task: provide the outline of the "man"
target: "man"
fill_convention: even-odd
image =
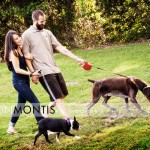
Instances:
[[[44,13],[40,10],[35,10],[32,14],[33,25],[23,33],[22,37],[23,39],[23,47],[22,45],[24,55],[26,59],[27,64],[30,71],[33,72],[36,70],[40,69],[41,71],[41,76],[39,79],[40,82],[44,88],[50,96],[51,101],[49,104],[49,108],[56,105],[58,107],[62,114],[65,118],[69,118],[69,116],[66,111],[63,100],[64,97],[68,95],[68,93],[66,85],[62,75],[60,71],[55,62],[53,55],[53,49],[54,49],[67,56],[71,58],[82,65],[84,64],[85,60],[82,59],[76,56],[60,44],[56,38],[52,33],[51,31],[44,29],[44,27],[46,23],[46,17]],[[32,76],[32,79],[33,83],[37,84],[38,82],[38,77],[36,76]]]

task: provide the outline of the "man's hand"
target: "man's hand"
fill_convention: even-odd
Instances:
[[[37,75],[33,75],[32,77],[32,81],[34,84],[38,84],[39,80],[39,76]]]
[[[91,64],[83,59],[79,58],[77,58],[76,61],[78,64],[86,70],[91,70],[92,66]]]
[[[76,61],[81,67],[86,61],[84,59],[78,58],[77,57]]]

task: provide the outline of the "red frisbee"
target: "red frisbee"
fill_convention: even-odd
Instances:
[[[86,70],[90,70],[92,67],[92,65],[90,63],[86,62],[85,62],[82,67]]]

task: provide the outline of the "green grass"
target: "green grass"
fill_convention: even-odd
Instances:
[[[64,76],[65,80],[68,84],[69,95],[65,99],[65,103],[68,111],[73,118],[74,114],[83,127],[79,132],[71,131],[82,138],[79,141],[63,134],[60,137],[60,143],[56,143],[54,134],[48,137],[54,144],[47,144],[43,136],[38,139],[36,146],[33,146],[34,137],[37,132],[36,122],[32,114],[28,115],[22,114],[17,123],[16,128],[20,133],[16,135],[7,135],[6,132],[11,115],[11,109],[6,111],[1,107],[6,104],[9,108],[13,108],[17,100],[17,94],[11,83],[11,74],[4,63],[0,64],[0,129],[0,149],[71,149],[92,149],[121,150],[119,149],[128,150],[133,150],[137,149],[142,150],[146,150],[150,149],[150,118],[140,115],[139,111],[130,103],[131,112],[129,115],[123,108],[124,102],[121,98],[112,97],[109,102],[109,104],[116,107],[120,113],[126,115],[123,118],[110,120],[103,119],[104,116],[108,116],[109,110],[101,105],[102,99],[91,109],[91,118],[87,118],[85,108],[86,103],[90,101],[92,83],[87,82],[87,79],[98,79],[116,76],[112,72],[123,74],[129,76],[135,76],[150,84],[150,67],[149,63],[150,53],[149,54],[150,46],[149,42],[140,44],[135,44],[124,46],[84,51],[74,51],[75,54],[89,61],[93,66],[92,71],[85,71],[70,59],[60,54],[55,54],[56,61]],[[48,96],[40,84],[36,85],[31,84],[32,89],[42,104],[48,104],[49,100]],[[145,97],[139,92],[137,96],[138,101],[146,111],[150,112],[149,104]],[[50,116],[62,118],[62,117],[56,107],[56,113]],[[93,67],[100,67],[111,71],[102,71]],[[77,84],[71,85],[72,82]]]

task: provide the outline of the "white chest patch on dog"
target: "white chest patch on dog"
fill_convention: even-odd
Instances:
[[[75,121],[71,119],[70,121],[71,125],[70,131],[71,130],[73,130],[73,121]]]

